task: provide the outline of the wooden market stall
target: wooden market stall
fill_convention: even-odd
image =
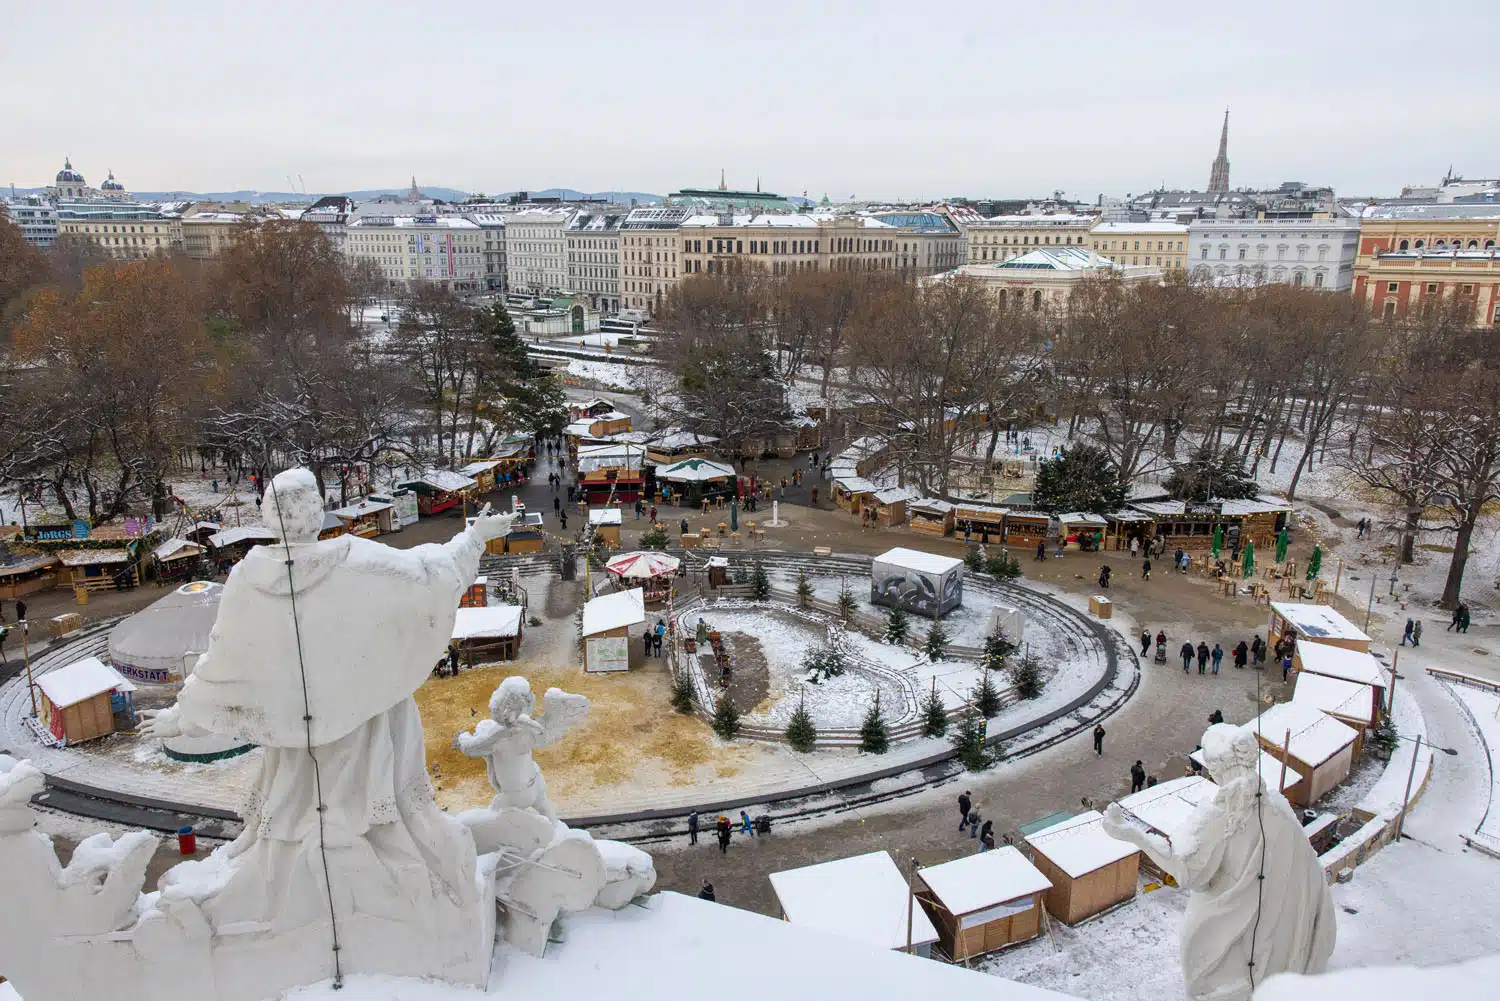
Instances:
[[[921,498],[908,502],[907,507],[909,520],[908,525],[913,531],[942,537],[953,534],[955,523],[955,507],[952,503],[936,498]]]
[[[1034,548],[1040,543],[1046,542],[1051,537],[1051,519],[1047,513],[1040,511],[1022,511],[1008,508],[1005,519],[1005,533],[1002,541],[1009,545],[1027,548]]]
[[[157,581],[162,583],[194,579],[207,551],[207,547],[185,539],[173,538],[163,542],[153,550],[154,575]]]
[[[520,605],[501,604],[482,606],[462,606],[457,610],[452,636],[466,665],[472,668],[479,663],[518,660],[524,629],[524,611]]]
[[[1378,726],[1381,704],[1377,698],[1375,689],[1371,685],[1305,672],[1298,672],[1295,678],[1292,701],[1307,704],[1346,724],[1361,734]],[[1362,739],[1356,751],[1356,757],[1362,748]]]
[[[208,542],[210,552],[216,564],[224,572],[244,558],[248,551],[255,546],[279,541],[279,536],[261,524],[225,529],[218,533],[209,537]]]
[[[56,556],[62,567],[57,577],[59,587],[81,588],[92,591],[133,588],[139,584],[139,575],[133,545],[120,548],[85,548],[56,550]]]
[[[1218,499],[1185,502],[1162,496],[1128,502],[1127,508],[1150,516],[1155,522],[1156,533],[1165,538],[1168,548],[1198,552],[1211,549],[1216,529],[1222,529],[1222,543],[1226,552],[1252,541],[1262,553],[1275,542],[1276,536],[1287,523],[1292,507],[1287,501],[1272,497],[1242,500]]]
[[[646,449],[642,445],[627,443],[606,443],[580,446],[577,451],[576,466],[578,488],[587,503],[603,503],[612,499],[620,503],[630,503],[640,497],[644,491]]]
[[[786,921],[882,950],[906,950],[909,944],[914,954],[926,957],[939,936],[926,912],[914,899],[906,879],[886,851],[882,850],[769,874],[769,878]]]
[[[648,463],[660,466],[669,465],[693,458],[708,458],[715,454],[719,438],[671,427],[649,436],[646,442]]]
[[[1042,897],[1052,885],[1046,876],[1015,848],[1008,845],[917,871],[916,895],[937,928],[940,947],[953,961],[961,961],[1037,937],[1042,931]]]
[[[870,495],[880,489],[875,483],[863,477],[853,476],[833,479],[832,497],[837,506],[853,514],[859,514],[868,503]]]
[[[589,509],[588,514],[588,524],[602,539],[605,545],[610,548],[619,548],[621,544],[620,534],[622,523],[622,516],[621,509],[616,507],[601,509]]]
[[[546,539],[543,523],[543,515],[539,512],[523,512],[508,534],[487,544],[487,551],[493,554],[512,554],[541,552],[545,549]]]
[[[1005,541],[1006,517],[1009,513],[1008,508],[974,504],[959,504],[953,509],[954,534],[964,534],[967,539],[983,544]]]
[[[1089,811],[1026,835],[1026,841],[1032,852],[1032,862],[1053,884],[1042,899],[1048,913],[1067,924],[1072,925],[1134,897],[1137,887],[1141,852],[1133,846],[1117,840],[1104,832],[1101,813]]]
[[[81,660],[46,673],[35,679],[40,693],[39,705],[40,721],[57,741],[70,745],[108,735],[116,730],[116,715],[120,715],[125,725],[134,725],[133,694],[136,686],[113,668],[92,656]]]
[[[646,618],[643,591],[638,588],[602,595],[592,599],[584,604],[581,635],[584,649],[584,671],[591,673],[629,671],[632,646],[629,641],[629,629],[645,622]]]
[[[690,458],[665,466],[658,466],[655,471],[655,481],[671,485],[673,501],[681,506],[698,507],[705,500],[713,501],[722,498],[726,503],[737,495],[737,474],[731,465],[701,458]]]
[[[1128,550],[1132,539],[1136,540],[1143,550],[1156,536],[1155,519],[1145,512],[1126,508],[1105,516],[1109,526],[1107,533],[1108,547],[1116,551]]]
[[[59,570],[57,557],[52,553],[22,556],[11,556],[4,562],[0,562],[0,599],[18,599],[58,585]]]
[[[458,469],[459,473],[474,480],[476,485],[476,490],[478,494],[488,493],[496,488],[496,472],[502,463],[497,459],[485,459],[470,462]]]
[[[397,483],[397,489],[409,490],[416,494],[419,512],[423,516],[432,516],[474,500],[476,496],[477,485],[473,479],[458,472],[450,470],[427,469],[414,479]]]
[[[1328,645],[1369,654],[1370,637],[1329,606],[1307,603],[1272,602],[1268,635],[1270,644],[1274,648],[1288,631],[1295,638],[1297,649],[1301,648],[1304,642]]]
[[[601,398],[593,398],[582,402],[569,404],[568,410],[570,419],[575,421],[593,417],[608,413],[615,409],[614,405],[608,401]]]
[[[1300,806],[1310,806],[1349,776],[1361,737],[1360,732],[1308,704],[1293,701],[1275,704],[1246,726],[1254,731],[1263,749],[1302,778],[1302,784],[1287,790],[1287,799]],[[1289,732],[1290,747],[1284,750]]]
[[[630,415],[620,411],[612,410],[587,418],[590,430],[590,435],[594,437],[603,437],[631,431],[632,419]]]
[[[899,527],[905,525],[907,521],[908,503],[920,497],[920,493],[914,489],[903,487],[889,487],[876,490],[865,498],[863,509],[869,511],[875,523],[890,527]]]
[[[1370,653],[1322,643],[1314,642],[1297,645],[1293,655],[1293,666],[1300,674],[1309,673],[1369,686],[1374,690],[1377,709],[1385,706],[1390,675],[1377,659]]]
[[[325,511],[323,515],[323,523],[318,536],[319,541],[338,537],[348,533],[348,525],[332,511]]]
[[[1125,813],[1143,825],[1150,831],[1172,840],[1182,831],[1188,819],[1199,804],[1212,798],[1219,788],[1207,778],[1199,775],[1188,775],[1165,781],[1118,799],[1118,803]],[[1143,852],[1140,858],[1140,868],[1152,878],[1175,886],[1174,881]]]
[[[1109,522],[1104,516],[1086,512],[1070,512],[1057,516],[1060,538],[1064,540],[1067,548],[1088,551],[1101,551],[1104,547],[1104,534]]]
[[[332,512],[345,526],[347,533],[365,538],[371,538],[394,531],[393,523],[394,503],[375,501],[367,497],[347,506],[336,509]]]

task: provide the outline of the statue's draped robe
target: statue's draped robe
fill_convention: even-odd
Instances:
[[[448,543],[400,550],[351,536],[314,543],[257,547],[235,568],[225,585],[210,642],[177,702],[184,729],[236,735],[263,746],[263,766],[245,807],[245,831],[224,853],[233,861],[218,885],[195,892],[215,926],[270,922],[284,930],[327,918],[329,886],[340,911],[411,920],[443,897],[464,908],[476,897],[473,841],[465,827],[436,808],[426,776],[423,731],[413,696],[449,643],[461,593],[475,578],[484,543],[467,531]],[[318,787],[326,810],[318,814]],[[324,876],[324,847],[331,879]]]
[[[1234,823],[1237,811],[1227,808],[1230,791],[1222,788],[1215,798],[1200,805],[1172,841],[1177,860],[1171,871],[1181,887],[1191,893],[1183,926],[1182,965],[1190,999],[1249,998],[1251,935],[1254,939],[1255,985],[1275,972],[1321,972],[1333,950],[1337,926],[1323,870],[1289,803],[1280,795],[1262,795],[1260,814],[1256,813],[1253,796],[1248,796],[1249,813]],[[1260,880],[1263,844],[1266,880]]]

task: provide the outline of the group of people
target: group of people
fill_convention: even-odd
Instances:
[[[450,642],[445,655],[433,669],[433,677],[455,677],[459,674],[461,667],[461,656],[456,642]]]
[[[1419,647],[1423,628],[1421,620],[1408,617],[1405,623],[1401,645],[1405,647],[1409,642],[1412,647]]]
[[[1195,645],[1190,641],[1184,641],[1179,650],[1184,673],[1189,673],[1195,661],[1200,675],[1210,672],[1218,675],[1225,654],[1224,648],[1217,642],[1210,648],[1204,640]],[[1252,663],[1258,668],[1265,663],[1269,648],[1257,633],[1249,643],[1242,640],[1229,652],[1234,666],[1241,669]],[[1167,640],[1165,632],[1160,630],[1155,634],[1156,663],[1165,663]],[[1153,638],[1149,630],[1143,629],[1140,636],[1140,655],[1145,656],[1153,647]],[[1278,660],[1285,660],[1288,669],[1290,665],[1290,635],[1278,645],[1277,654]]]
[[[1455,629],[1460,633],[1467,633],[1471,622],[1471,614],[1468,606],[1461,601],[1453,611],[1450,623],[1446,631],[1451,631]]]
[[[995,848],[995,838],[993,828],[993,821],[983,819],[979,807],[973,803],[971,791],[966,790],[958,796],[958,805],[960,813],[960,823],[958,828],[960,832],[968,831],[969,839],[978,841],[978,849],[981,853]]]
[[[754,838],[756,831],[755,823],[745,810],[740,810],[738,823],[732,822],[728,816],[723,814],[719,815],[714,826],[715,836],[722,855],[726,854],[736,827],[743,835]],[[690,813],[687,819],[687,825],[690,845],[697,845],[701,819],[699,811],[695,808]]]
[[[664,620],[659,618],[655,624],[647,626],[642,637],[644,655],[648,657],[654,656],[662,657],[664,638],[666,629]]]

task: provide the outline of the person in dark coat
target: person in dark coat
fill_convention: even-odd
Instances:
[[[1401,645],[1404,646],[1409,642],[1413,640],[1413,633],[1415,622],[1414,618],[1408,618],[1405,623]]]
[[[1101,589],[1108,589],[1110,580],[1111,568],[1107,565],[1103,565],[1100,570],[1098,581]]]
[[[1093,733],[1093,738],[1094,748],[1097,756],[1102,756],[1102,750],[1106,731],[1100,724],[1096,724]]]
[[[1144,657],[1149,653],[1151,645],[1151,635],[1148,630],[1143,628],[1141,635],[1141,649],[1140,654]]]
[[[1213,648],[1211,653],[1212,673],[1216,675],[1219,673],[1223,657],[1223,651],[1220,644],[1216,643]]]
[[[1208,716],[1208,722],[1210,725],[1221,724],[1225,722],[1225,719],[1221,709],[1216,709]]]
[[[687,824],[688,824],[689,844],[694,845],[698,844],[699,817],[699,812],[695,809],[689,813]]]
[[[716,902],[716,898],[713,884],[707,880],[703,880],[701,889],[697,895],[698,899],[706,900],[712,902]]]
[[[958,807],[960,811],[960,818],[959,831],[967,826],[969,814],[972,805],[972,801],[970,792],[966,790],[958,796]]]
[[[27,616],[27,606],[25,602],[21,600],[16,600],[16,614],[18,622],[25,620]]]
[[[1459,608],[1459,621],[1458,632],[1466,634],[1471,624],[1471,612],[1466,604],[1461,604]]]
[[[686,518],[682,518],[680,522],[680,535],[688,535],[688,523]]]
[[[1233,651],[1233,656],[1234,666],[1238,669],[1243,669],[1246,665],[1248,661],[1248,646],[1242,639],[1236,646]]]
[[[727,850],[732,836],[732,831],[730,823],[726,816],[720,816],[716,826],[716,833],[720,849],[722,854],[727,854]]]
[[[459,672],[459,656],[458,649],[456,644],[450,643],[447,654],[448,658],[449,669],[452,676],[456,677]]]
[[[1038,561],[1045,561],[1046,555],[1046,545],[1045,540],[1038,542],[1035,560]]]
[[[1201,675],[1205,673],[1210,654],[1210,651],[1206,643],[1201,640],[1197,648],[1198,672]]]
[[[1190,642],[1185,641],[1180,650],[1180,655],[1183,661],[1183,667],[1184,673],[1189,673],[1192,662],[1194,658],[1194,648]]]
[[[995,849],[995,840],[992,821],[985,821],[981,828],[979,836],[980,848],[980,852],[991,850]]]
[[[1142,568],[1142,576],[1143,580],[1149,580],[1152,566],[1150,559],[1143,559]]]
[[[1146,778],[1146,774],[1141,760],[1137,760],[1132,766],[1130,770],[1132,782],[1132,793],[1140,791],[1144,788]]]
[[[1266,644],[1257,633],[1253,638],[1250,649],[1253,661],[1258,666],[1264,663],[1266,654]]]

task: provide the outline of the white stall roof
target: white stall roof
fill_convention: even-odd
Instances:
[[[1200,803],[1216,794],[1217,786],[1204,777],[1194,775],[1176,778],[1121,798],[1118,803],[1128,813],[1157,831],[1172,838]]]
[[[499,605],[480,607],[459,607],[451,636],[454,640],[517,636],[521,630],[522,608],[516,605]]]
[[[340,519],[353,519],[393,508],[393,503],[375,501],[365,498],[353,504],[335,510],[331,513]]]
[[[1107,526],[1108,522],[1104,516],[1082,512],[1073,512],[1057,516],[1060,523],[1073,524],[1084,524],[1102,527]]]
[[[481,473],[487,472],[496,468],[501,465],[501,460],[495,459],[479,460],[469,463],[457,471],[463,475],[470,477],[474,477]]]
[[[223,530],[209,537],[208,542],[211,547],[219,548],[245,541],[268,542],[274,542],[278,540],[279,536],[264,526],[259,525],[235,527]]]
[[[620,525],[622,521],[621,509],[617,508],[607,508],[605,509],[590,509],[588,513],[588,521],[590,525]]]
[[[788,921],[882,949],[904,948],[907,943],[907,909],[910,905],[911,941],[915,946],[936,941],[939,935],[920,905],[909,894],[907,882],[886,851],[875,852],[770,874],[769,878]]]
[[[1274,705],[1249,724],[1268,744],[1282,747],[1287,731],[1291,730],[1290,755],[1314,768],[1329,760],[1355,741],[1358,735],[1354,729],[1308,704],[1292,701]]]
[[[136,686],[112,667],[105,664],[96,657],[87,657],[81,660],[49,672],[37,678],[36,683],[55,707],[66,708],[102,693],[117,690],[129,692],[136,690]]]
[[[1271,609],[1310,639],[1318,640],[1327,639],[1356,640],[1367,641],[1371,638],[1329,606],[1309,603],[1292,603],[1272,602]]]
[[[154,557],[160,561],[169,560],[180,555],[184,556],[200,554],[203,552],[203,547],[189,540],[177,538],[171,538],[157,546],[153,551]],[[192,552],[184,552],[188,549]]]
[[[911,502],[907,505],[916,510],[940,513],[946,513],[954,510],[955,505],[945,500],[934,498],[921,498]]]
[[[1389,675],[1377,659],[1368,653],[1319,643],[1310,642],[1299,644],[1297,654],[1302,671],[1377,687],[1388,687]]]
[[[1014,847],[1007,845],[993,850],[967,856],[929,868],[919,870],[922,879],[950,914],[958,916],[1049,889],[1052,885],[1049,879]]]
[[[1258,765],[1259,772],[1268,789],[1276,788],[1279,782],[1283,792],[1300,780],[1301,776],[1293,769],[1285,768],[1277,758],[1262,750]],[[1207,762],[1201,747],[1190,753],[1189,757],[1203,767],[1207,768]]]
[[[583,636],[590,636],[622,627],[637,625],[645,621],[644,596],[642,589],[636,588],[593,598],[586,603],[583,610],[582,631]]]
[[[130,553],[124,549],[80,549],[76,550],[57,550],[56,555],[64,566],[84,566],[101,564],[125,563],[130,561]]]
[[[1136,853],[1138,849],[1105,833],[1102,826],[1102,814],[1096,811],[1089,811],[1026,836],[1028,843],[1072,878],[1078,878]]]
[[[866,478],[855,476],[835,478],[835,482],[837,486],[852,494],[873,493],[880,489],[878,485]]]
[[[1374,689],[1369,685],[1303,671],[1297,674],[1292,701],[1309,705],[1329,714],[1367,721],[1373,718],[1375,703]]]
[[[880,504],[892,504],[900,502],[914,500],[919,497],[919,493],[911,488],[901,487],[889,487],[875,491],[874,498]]]
[[[958,559],[922,551],[898,547],[890,550],[874,558],[874,563],[882,563],[920,572],[939,575],[946,573],[962,565],[962,561]]]

